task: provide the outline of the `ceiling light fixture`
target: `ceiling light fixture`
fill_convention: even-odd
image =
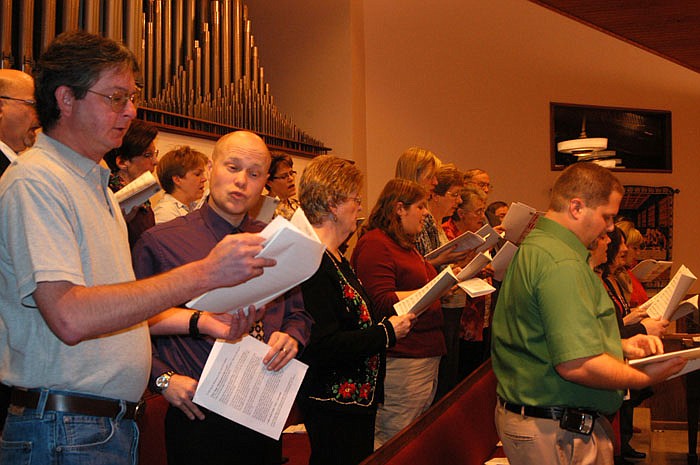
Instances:
[[[607,148],[608,138],[588,138],[586,134],[586,118],[584,114],[582,125],[582,129],[578,139],[567,140],[557,143],[557,149],[559,152],[568,153],[577,156],[581,156],[586,155],[603,150]]]

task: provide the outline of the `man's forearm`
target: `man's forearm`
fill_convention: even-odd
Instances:
[[[114,332],[135,325],[165,310],[210,290],[206,279],[205,268],[201,262],[194,262],[163,274],[138,281],[93,287],[77,286],[65,281],[38,283],[34,298],[45,320],[57,337],[67,344],[73,345],[83,340]]]

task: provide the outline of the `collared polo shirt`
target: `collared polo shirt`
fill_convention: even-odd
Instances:
[[[35,303],[33,295],[39,282],[66,281],[78,286],[96,286],[133,281],[126,227],[119,207],[107,184],[110,171],[42,133],[33,148],[17,160],[13,169],[7,171],[0,180],[0,318],[0,379],[6,384],[30,388],[50,388],[134,401],[140,398],[146,385],[150,361],[149,333],[146,323],[69,346],[60,341],[48,327]],[[120,309],[104,309],[111,313]]]
[[[556,365],[572,360],[606,353],[621,361],[623,356],[614,307],[600,280],[587,265],[588,250],[572,232],[548,218],[541,218],[536,227],[524,240],[509,267],[499,295],[493,322],[492,360],[494,371],[498,379],[498,394],[507,401],[517,404],[536,406],[561,406],[585,408],[611,413],[618,409],[623,399],[620,391],[591,388],[565,380],[555,370]]]

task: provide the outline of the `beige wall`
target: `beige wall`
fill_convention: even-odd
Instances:
[[[624,184],[671,186],[682,191],[675,199],[674,256],[677,265],[682,262],[700,274],[700,258],[695,250],[695,234],[700,228],[694,209],[700,199],[700,164],[695,160],[700,142],[700,75],[525,0],[432,0],[309,0],[269,2],[248,0],[252,17],[264,8],[265,26],[254,19],[254,31],[277,31],[277,35],[260,38],[261,54],[279,106],[307,131],[336,148],[339,154],[353,156],[367,172],[367,194],[370,206],[387,180],[392,176],[397,156],[409,145],[423,145],[463,168],[480,167],[490,171],[495,188],[491,200],[522,201],[541,209],[546,208],[548,190],[558,173],[550,171],[549,102],[556,102],[671,110],[673,121],[673,174],[619,174]],[[324,83],[298,76],[299,69],[323,73]],[[304,30],[300,38],[283,30]],[[275,63],[285,64],[272,73]]]
[[[682,191],[675,199],[674,238],[674,260],[700,273],[700,258],[696,252],[695,233],[700,227],[694,208],[700,198],[697,182],[700,171],[696,156],[700,141],[700,75],[524,0],[475,1],[459,2],[443,0],[427,4],[416,0],[402,0],[400,9],[394,0],[373,0],[365,2],[365,22],[369,192],[371,199],[379,191],[402,148],[415,144],[426,146],[462,167],[482,167],[491,173],[495,189],[490,200],[520,200],[542,209],[547,207],[547,192],[557,174],[549,170],[549,103],[553,101],[586,104],[672,110],[673,133],[673,174],[619,174],[624,184],[669,185]]]

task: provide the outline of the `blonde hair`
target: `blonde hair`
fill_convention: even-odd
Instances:
[[[622,230],[626,237],[627,247],[637,247],[642,245],[644,239],[640,231],[635,227],[633,222],[629,220],[620,220],[615,225],[621,230]]]
[[[407,149],[403,153],[399,158],[396,166],[395,177],[410,180],[416,182],[420,182],[422,177],[432,178],[437,172],[441,165],[440,159],[430,150],[414,146]]]

